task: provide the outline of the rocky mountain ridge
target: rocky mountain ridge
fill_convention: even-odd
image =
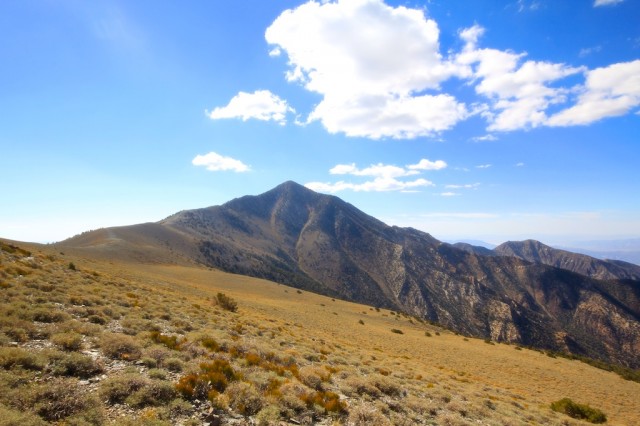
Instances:
[[[180,212],[158,223],[110,229],[101,233],[110,235],[108,245],[104,238],[91,233],[65,241],[61,246],[94,250],[106,244],[114,251],[126,246],[128,253],[140,253],[150,249],[155,251],[155,259],[181,259],[232,272],[262,278],[340,298],[403,311],[444,325],[464,334],[584,355],[637,368],[640,364],[640,282],[632,280],[601,280],[515,256],[519,251],[498,250],[491,256],[464,250],[439,241],[428,234],[414,229],[388,226],[336,197],[319,194],[293,182],[287,182],[263,194],[238,198],[220,206]]]
[[[621,279],[640,280],[640,266],[628,262],[613,260],[601,260],[593,257],[564,250],[556,249],[534,240],[527,240],[518,242],[506,242],[500,245],[492,251],[496,254],[506,256],[514,256],[531,262],[544,264],[568,270],[597,279]]]

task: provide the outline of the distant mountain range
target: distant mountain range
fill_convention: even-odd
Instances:
[[[345,299],[406,312],[444,325],[464,334],[584,355],[636,368],[640,365],[640,267],[628,263],[604,261],[552,248],[535,241],[508,242],[492,250],[463,243],[455,244],[442,243],[428,234],[414,229],[389,226],[336,197],[316,193],[294,182],[287,182],[261,195],[241,197],[220,206],[179,212],[159,222],[91,231],[59,243],[60,247],[97,256],[107,256],[140,262],[196,263],[240,274],[268,279],[295,287]]]
[[[558,245],[557,248],[587,255],[601,259],[620,260],[640,265],[640,239],[634,239],[614,240],[592,241],[584,241],[580,242],[566,243],[562,246]]]
[[[626,279],[640,281],[640,266],[619,260],[602,260],[586,255],[550,247],[538,241],[532,240],[513,242],[506,242],[492,249],[481,246],[476,246],[464,243],[455,243],[453,246],[472,253],[489,256],[513,256],[531,262],[552,266],[581,274],[592,278],[609,280]]]

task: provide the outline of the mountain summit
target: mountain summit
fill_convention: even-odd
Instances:
[[[389,226],[336,197],[317,193],[294,182],[286,182],[263,194],[238,198],[220,206],[183,211],[155,223],[93,231],[63,242],[62,246],[153,262],[192,262],[240,274],[267,279],[306,290],[410,313],[424,319],[441,323],[461,333],[589,356],[634,367],[640,366],[640,282],[630,280],[601,280],[515,256],[502,249],[490,256],[460,249],[415,229]]]

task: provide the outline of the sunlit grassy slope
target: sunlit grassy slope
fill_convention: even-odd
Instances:
[[[14,243],[31,252],[4,253],[0,266],[1,350],[14,346],[43,354],[42,365],[52,364],[59,346],[54,336],[71,332],[83,336],[78,354],[91,354],[108,378],[81,381],[75,374],[56,374],[49,366],[31,370],[6,363],[2,376],[2,387],[10,386],[10,374],[66,380],[66,385],[79,387],[98,401],[66,417],[100,418],[94,424],[125,421],[142,425],[150,419],[168,424],[199,424],[210,407],[222,421],[242,415],[266,425],[284,421],[313,424],[566,424],[583,424],[549,409],[550,403],[565,397],[604,410],[611,424],[640,425],[640,384],[576,361],[550,357],[543,353],[461,336],[419,320],[388,311],[328,298],[265,281],[197,267],[142,264],[85,258],[59,252],[52,247]],[[168,391],[165,402],[128,399],[108,402],[110,379],[134,373],[146,380],[180,385],[174,393]],[[204,405],[184,390],[187,376],[202,374],[202,363],[224,360],[235,372],[228,386],[209,393]],[[113,336],[132,336],[136,354],[123,356],[108,355],[109,343]],[[0,402],[12,416],[24,408],[45,419],[37,403],[17,402],[5,394]],[[228,312],[215,304],[216,295],[221,292],[238,302],[238,312]],[[44,321],[28,312],[40,309],[65,313],[58,321]],[[27,381],[19,383],[27,393],[43,392]],[[16,323],[25,330],[22,339],[16,336]],[[172,368],[166,360],[170,359],[181,368]],[[82,414],[90,409],[99,414]],[[249,408],[242,401],[254,401]]]

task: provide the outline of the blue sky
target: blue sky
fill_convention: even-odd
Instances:
[[[640,3],[634,0],[536,1],[409,1],[349,0],[316,2],[247,0],[245,1],[0,1],[0,191],[0,237],[50,243],[90,229],[159,220],[180,210],[217,205],[242,195],[262,193],[289,179],[319,191],[334,194],[389,224],[419,228],[441,239],[481,239],[492,242],[533,237],[552,244],[572,240],[640,237]]]

